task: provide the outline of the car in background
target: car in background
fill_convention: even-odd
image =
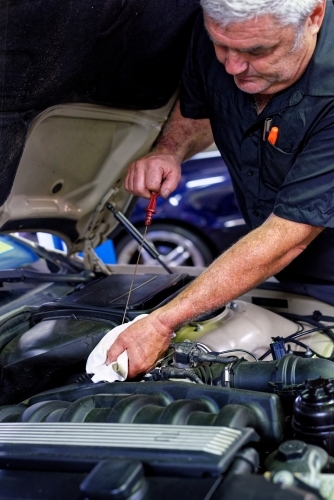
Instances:
[[[4,235],[0,235],[0,270],[12,269],[16,269],[22,267],[26,267],[30,266],[38,260],[38,255],[34,252],[33,248],[28,245],[22,240],[15,237],[11,235]]]
[[[211,149],[197,155],[182,165],[182,177],[177,188],[167,200],[158,196],[156,213],[146,235],[146,239],[155,246],[164,262],[171,267],[183,265],[206,266],[215,258],[234,243],[248,231],[238,208],[234,194],[231,179],[226,165],[216,149]],[[118,227],[113,237],[118,263],[123,264],[136,264],[138,257],[139,245],[130,234]],[[145,228],[144,224],[145,210],[149,201],[141,197],[137,202],[129,220],[143,234]],[[143,248],[140,258],[140,264],[152,264],[153,258]]]
[[[78,258],[68,259],[63,251],[47,249],[40,245],[34,233],[10,234],[0,234],[0,317],[18,309],[29,307],[38,306],[44,302],[56,299],[61,294],[71,293],[78,284],[86,283],[91,280],[90,274],[84,270],[82,259]]]

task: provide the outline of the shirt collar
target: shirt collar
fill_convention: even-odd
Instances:
[[[326,5],[326,9],[323,23],[319,32],[315,50],[310,62],[304,74],[296,85],[304,95],[321,96],[334,96],[334,70],[333,47],[334,13],[334,0],[327,0]]]

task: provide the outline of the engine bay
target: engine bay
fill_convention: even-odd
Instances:
[[[156,498],[232,499],[236,495],[259,499],[279,498],[332,499],[334,495],[334,381],[333,348],[334,308],[313,299],[284,294],[279,290],[259,288],[223,308],[180,329],[163,358],[152,371],[133,380],[111,383],[93,383],[85,368],[89,354],[108,331],[121,324],[132,275],[115,274],[77,285],[64,296],[38,306],[22,307],[0,317],[0,498],[72,499],[133,498],[146,500]],[[179,293],[193,278],[186,273],[174,274],[137,274],[126,316],[126,321],[153,310]],[[29,476],[29,491],[23,484]]]

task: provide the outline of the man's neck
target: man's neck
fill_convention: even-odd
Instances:
[[[256,111],[258,115],[263,111],[269,102],[275,94],[253,94],[253,100]]]

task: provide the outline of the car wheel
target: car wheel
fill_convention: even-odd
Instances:
[[[153,244],[162,257],[163,261],[170,267],[181,266],[205,266],[211,263],[213,259],[212,253],[206,244],[196,235],[187,229],[181,228],[168,224],[156,224],[152,227],[149,227],[146,235],[146,239]],[[135,264],[138,258],[139,244],[129,235],[125,235],[115,246],[117,258],[119,264]],[[139,263],[149,265],[156,264],[161,265],[149,255],[148,252],[142,249]],[[138,229],[143,234],[145,228],[142,227]]]

